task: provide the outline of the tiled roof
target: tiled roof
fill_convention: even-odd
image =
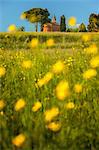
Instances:
[[[43,25],[48,26],[53,26],[51,25],[61,26],[57,23],[51,23],[53,22],[49,23],[46,23]]]

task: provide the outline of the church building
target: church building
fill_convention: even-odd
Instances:
[[[44,24],[43,31],[44,32],[56,32],[60,31],[60,25],[56,22],[56,18],[55,15],[52,19],[51,23],[48,23]]]

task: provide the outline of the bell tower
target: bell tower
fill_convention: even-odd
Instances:
[[[54,14],[54,17],[52,19],[52,23],[56,23],[56,16]]]

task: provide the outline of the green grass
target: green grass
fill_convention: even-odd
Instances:
[[[92,33],[92,39],[88,42],[83,42],[81,38],[83,34],[81,33],[70,33],[66,34],[62,33],[52,33],[48,34],[44,33],[17,33],[13,34],[5,33],[0,33],[0,66],[5,67],[6,71],[5,75],[0,78],[0,99],[4,99],[6,106],[1,110],[0,121],[0,145],[2,150],[99,150],[99,67],[96,68],[97,74],[96,76],[86,81],[83,77],[83,73],[87,70],[91,68],[90,63],[90,59],[94,57],[93,55],[89,55],[84,52],[84,49],[92,44],[96,44],[98,48],[98,56],[99,54],[99,33]],[[44,116],[44,111],[53,107],[58,107],[60,112],[58,116],[52,121],[57,121],[61,123],[61,129],[56,133],[46,128],[46,124]],[[40,88],[36,86],[38,79],[42,78],[47,72],[51,71],[52,66],[59,60],[63,61],[65,65],[65,69],[58,75],[54,74],[53,78],[45,85]],[[60,101],[57,97],[55,91],[56,86],[61,80],[65,80],[69,83],[71,95],[63,100],[65,101]],[[25,134],[26,138],[25,142],[22,146],[18,148],[12,144],[12,138],[21,133]],[[26,106],[21,110],[17,112],[14,109],[16,101],[22,97],[26,102]],[[33,49],[29,47],[29,43],[33,37],[37,37],[40,41],[39,46]],[[49,38],[53,38],[55,40],[55,44],[51,49],[42,44]],[[42,102],[42,107],[37,112],[33,112],[32,109],[33,104],[38,101]],[[22,67],[22,62],[25,60],[31,60],[32,64],[31,68],[27,69]],[[81,84],[83,89],[81,93],[77,94],[74,90],[74,86],[77,82]],[[74,109],[68,110],[64,107],[67,102],[73,102],[75,105]],[[72,61],[69,59],[72,58]]]
[[[10,32],[6,33],[0,33],[0,48],[6,50],[15,50],[13,49],[18,50],[24,49],[26,50],[30,49],[29,45],[29,41],[30,42],[32,38],[38,38],[40,42],[41,43],[40,48],[42,47],[43,48],[42,44],[45,42],[46,42],[47,39],[52,38],[54,39],[55,43],[56,43],[55,48],[60,49],[60,48],[64,49],[68,48],[69,49],[73,47],[78,49],[82,46],[83,42],[81,41],[82,33],[76,33],[76,35],[75,37],[75,33],[37,33],[25,32],[21,33],[19,32],[13,33],[9,33]],[[90,42],[89,45],[91,42],[95,42],[99,47],[99,33],[90,33],[91,34],[93,38]],[[84,33],[87,34],[88,34],[88,33]]]

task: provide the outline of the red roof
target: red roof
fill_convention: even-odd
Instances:
[[[51,23],[53,22],[44,24],[44,26],[53,26],[51,25],[61,26],[57,23]]]

